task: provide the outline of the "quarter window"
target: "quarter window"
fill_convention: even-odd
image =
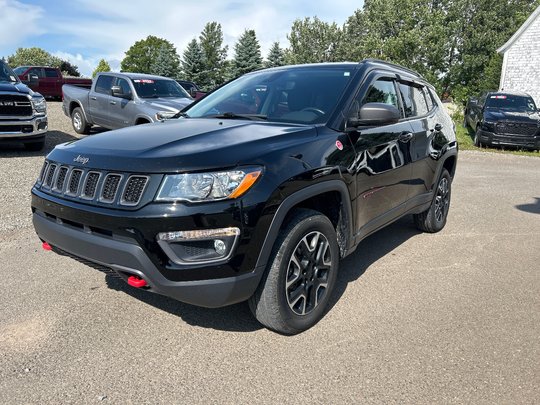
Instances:
[[[96,92],[110,95],[111,93],[111,89],[113,80],[112,76],[105,75],[101,75],[98,79],[96,84],[95,89]]]
[[[399,86],[403,101],[405,113],[405,117],[423,116],[427,114],[429,110],[426,101],[424,94],[421,87],[410,85],[412,84],[400,83]]]

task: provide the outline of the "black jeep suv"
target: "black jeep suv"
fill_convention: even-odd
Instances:
[[[249,73],[221,87],[178,114],[179,118],[105,133],[57,146],[48,156],[32,192],[33,223],[44,248],[64,254],[123,278],[128,284],[199,306],[219,307],[247,300],[256,318],[266,326],[281,333],[294,334],[313,326],[323,315],[335,285],[340,260],[354,251],[362,239],[406,214],[412,214],[419,229],[435,233],[444,227],[449,209],[451,184],[456,169],[457,146],[453,124],[432,87],[415,72],[385,62],[367,59],[360,63],[312,64],[276,68]]]

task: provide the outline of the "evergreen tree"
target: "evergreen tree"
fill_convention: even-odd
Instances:
[[[107,61],[105,59],[101,59],[92,74],[92,78],[93,78],[100,72],[110,72],[111,70],[111,68]]]
[[[200,86],[206,90],[211,90],[225,81],[225,63],[227,55],[228,47],[223,45],[223,35],[221,25],[215,22],[211,22],[206,24],[199,38],[199,42],[203,53],[203,58],[204,68],[201,74]]]
[[[256,37],[255,31],[246,29],[235,45],[235,57],[233,61],[233,68],[234,76],[239,76],[246,73],[259,69],[263,66],[259,43]]]
[[[189,80],[194,82],[201,86],[202,81],[201,76],[204,69],[204,62],[203,53],[199,44],[195,38],[190,42],[185,50],[184,49],[183,56],[181,62],[181,71],[183,76],[182,79]]]
[[[274,67],[283,66],[285,63],[285,54],[284,50],[280,47],[279,42],[274,42],[269,52],[267,59],[265,63],[265,67]]]
[[[151,64],[150,73],[156,75],[175,78],[178,76],[179,70],[179,59],[176,50],[173,54],[164,44],[158,50],[156,57]]]
[[[160,69],[166,70],[170,72],[178,72],[179,68],[179,57],[173,44],[167,40],[150,35],[145,39],[137,41],[126,51],[125,56],[121,63],[121,70],[126,72],[147,73],[152,73],[155,62],[161,52],[160,62],[166,63],[166,66],[161,64]]]

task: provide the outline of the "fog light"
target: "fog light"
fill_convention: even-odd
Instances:
[[[214,248],[217,254],[221,256],[223,256],[226,252],[226,246],[225,242],[219,239],[216,239],[214,242]]]

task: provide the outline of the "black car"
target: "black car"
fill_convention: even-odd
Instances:
[[[59,145],[48,156],[32,192],[33,224],[44,248],[64,254],[124,279],[130,285],[200,306],[219,307],[247,300],[256,318],[265,326],[285,334],[298,333],[312,326],[323,316],[336,283],[339,261],[354,251],[362,239],[407,214],[413,214],[417,226],[425,232],[437,232],[445,226],[458,153],[453,124],[431,85],[415,72],[382,61],[368,60],[358,63],[317,64],[273,68],[244,75],[188,106],[176,119],[114,131]]]
[[[482,94],[477,98],[470,98],[465,109],[465,125],[471,127],[475,132],[474,142],[476,146],[486,145],[491,146],[509,146],[540,150],[540,114],[532,97],[526,93],[508,92],[487,92]]]

